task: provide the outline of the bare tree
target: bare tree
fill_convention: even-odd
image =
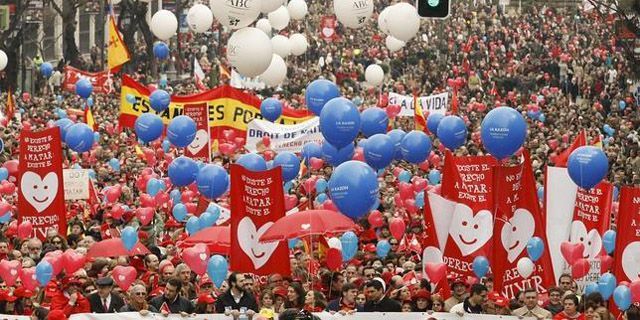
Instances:
[[[120,4],[120,13],[118,23],[118,28],[123,35],[123,39],[132,56],[130,63],[124,69],[131,72],[138,68],[147,69],[144,71],[150,71],[154,70],[153,47],[154,37],[146,20],[147,7],[150,3],[137,0],[122,0]],[[146,46],[146,57],[142,57],[135,55],[137,44],[135,34],[140,30]]]
[[[75,40],[75,34],[77,26],[76,18],[78,10],[89,2],[89,0],[63,0],[62,8],[57,4],[55,0],[46,0],[56,12],[61,16],[63,24],[63,53],[65,61],[71,65],[76,67],[80,67],[79,55],[80,55],[77,44]]]
[[[16,0],[20,2],[16,7],[16,11],[11,17],[9,25],[7,29],[0,33],[0,49],[4,51],[7,55],[9,63],[4,71],[6,76],[5,78],[0,79],[3,88],[10,88],[14,90],[17,88],[17,77],[19,72],[20,58],[19,51],[22,44],[22,37],[27,24],[23,18],[23,15],[30,4],[31,0]]]

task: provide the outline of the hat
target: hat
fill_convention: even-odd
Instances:
[[[103,278],[99,278],[96,282],[96,285],[99,286],[103,287],[108,286],[113,286],[114,282],[112,278],[108,277],[101,277]]]
[[[504,308],[509,306],[509,300],[505,298],[500,296],[494,302],[495,305],[499,306]]]
[[[81,284],[78,278],[72,276],[70,277],[65,277],[62,281],[62,286],[65,288],[67,288],[73,285],[79,285]]]
[[[276,296],[280,296],[286,298],[287,296],[288,290],[284,287],[280,286],[273,289],[273,295]]]
[[[103,217],[105,219],[113,218],[112,214],[109,212],[108,212],[104,214]]]
[[[45,296],[47,297],[51,297],[55,296],[58,292],[58,290],[57,285],[55,281],[50,281],[45,288]]]
[[[67,320],[67,318],[65,314],[62,310],[53,310],[49,312],[47,316],[47,320]]]
[[[198,297],[197,302],[199,304],[211,304],[215,302],[216,300],[209,294],[202,294]]]
[[[427,300],[431,298],[431,294],[426,290],[425,289],[421,289],[417,291],[416,292],[413,296],[413,297],[415,300],[420,299],[427,299]]]

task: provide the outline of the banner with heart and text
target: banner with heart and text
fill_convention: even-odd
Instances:
[[[614,274],[618,281],[626,281],[630,282],[640,280],[640,187],[625,186],[620,189],[619,206],[616,241],[615,248],[615,260]]]
[[[33,225],[32,237],[37,237],[45,240],[48,228],[54,228],[62,235],[66,235],[66,216],[62,167],[62,148],[59,128],[55,127],[36,132],[22,130],[20,137],[19,180],[18,205],[18,224],[28,220]]]
[[[276,273],[290,275],[290,264],[278,262],[288,261],[289,255],[288,245],[286,241],[276,242],[259,242],[258,239],[279,219],[285,216],[284,194],[281,169],[279,166],[269,170],[257,172],[251,171],[235,163],[231,167],[231,213],[231,236],[230,271],[248,272],[258,275],[266,275]]]
[[[210,128],[208,123],[209,115],[209,106],[205,103],[199,103],[197,104],[184,104],[184,115],[189,116],[196,124],[197,131],[194,140],[185,149],[185,155],[195,160],[199,160],[205,162],[210,162],[211,149]]]
[[[77,81],[83,78],[88,80],[92,83],[94,93],[100,93],[105,94],[114,92],[113,79],[112,75],[107,71],[96,72],[94,73],[83,71],[70,66],[65,66],[64,73],[64,78],[62,86],[65,91],[75,93],[75,85]]]

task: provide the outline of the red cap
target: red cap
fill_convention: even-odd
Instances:
[[[62,284],[64,288],[67,288],[72,285],[79,285],[81,284],[79,280],[75,277],[71,276],[72,277],[66,277],[62,280]]]
[[[273,289],[273,293],[275,297],[276,295],[281,296],[285,298],[287,297],[288,290],[284,287],[280,286]]]
[[[505,308],[506,307],[509,305],[509,300],[503,297],[498,297],[494,302],[495,305]]]
[[[45,296],[47,297],[51,297],[55,296],[58,292],[59,291],[57,287],[57,285],[55,281],[51,281],[53,282],[49,282],[45,289]]]
[[[197,302],[199,304],[211,304],[215,302],[216,300],[209,294],[202,294],[198,297]]]
[[[14,295],[19,298],[29,298],[33,296],[34,294],[34,292],[23,287],[19,287],[14,290]]]
[[[177,228],[182,227],[182,224],[181,224],[174,219],[173,218],[169,218],[164,225],[165,228]]]
[[[427,290],[423,289],[419,289],[413,296],[413,298],[417,300],[418,299],[427,299],[427,300],[431,298],[431,295]]]

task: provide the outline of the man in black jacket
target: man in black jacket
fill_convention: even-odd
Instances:
[[[247,308],[247,314],[250,318],[255,313],[259,311],[256,299],[252,294],[244,289],[244,281],[245,279],[243,274],[234,272],[230,274],[227,281],[230,288],[216,300],[216,313],[224,313],[227,315],[233,315],[235,319],[239,316],[241,308]]]
[[[149,302],[164,315],[171,313],[179,313],[184,316],[194,313],[194,305],[189,300],[179,295],[182,288],[182,281],[177,278],[172,278],[168,280],[165,289],[164,294],[156,297]]]
[[[401,305],[397,302],[385,296],[385,288],[384,281],[379,278],[375,278],[366,283],[365,288],[365,295],[367,296],[367,300],[364,306],[364,312],[401,312]]]
[[[87,297],[89,301],[92,314],[93,313],[112,313],[117,312],[124,306],[124,302],[122,298],[117,295],[112,293],[112,290],[114,283],[112,279],[108,277],[97,279],[96,284],[98,288],[97,292],[92,294]]]

